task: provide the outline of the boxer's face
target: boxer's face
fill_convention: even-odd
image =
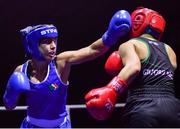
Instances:
[[[46,60],[52,60],[56,57],[57,43],[57,38],[42,38],[40,41],[39,49],[42,54]]]

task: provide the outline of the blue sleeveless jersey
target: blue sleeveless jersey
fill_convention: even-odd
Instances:
[[[68,84],[64,84],[61,80],[57,72],[56,65],[55,67],[55,62],[52,61],[48,66],[48,70],[47,74],[45,78],[42,82],[38,83],[33,83],[30,81],[31,90],[30,91],[26,93],[26,100],[28,108],[27,111],[27,115],[34,118],[41,119],[46,119],[50,120],[57,119],[61,117],[65,117],[67,114],[66,108],[66,104],[67,90]],[[26,74],[27,76],[27,73],[28,61],[22,65],[22,72]]]

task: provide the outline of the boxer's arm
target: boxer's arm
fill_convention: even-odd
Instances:
[[[99,39],[90,45],[86,47],[82,48],[78,50],[71,51],[67,51],[62,53],[57,56],[57,62],[58,60],[60,61],[64,59],[65,61],[66,59],[66,63],[68,63],[72,65],[74,64],[78,64],[82,63],[86,61],[92,60],[105,53],[105,52],[110,48],[108,47],[107,46],[103,44],[102,39]]]
[[[132,42],[134,41],[130,41],[125,43],[121,45],[120,44],[119,50],[121,54],[120,55],[124,66],[121,71],[120,71],[118,75],[121,79],[126,81],[129,85],[132,81],[140,71],[141,67],[141,63],[137,53],[136,50],[136,48],[134,44]]]
[[[169,45],[165,44],[165,46],[168,56],[173,67],[175,70],[177,67],[177,62],[176,55],[174,51]]]
[[[111,114],[115,106],[116,101],[118,96],[121,96],[123,93],[127,88],[130,83],[136,76],[139,72],[141,67],[139,58],[136,52],[134,44],[130,42],[129,44],[128,42],[123,44],[122,44],[119,49],[120,57],[121,55],[122,61],[124,66],[117,76],[116,76],[104,87],[94,89],[88,92],[85,97],[86,102],[86,106],[88,111],[92,117],[98,120],[104,120],[108,118]]]
[[[116,12],[111,19],[107,30],[102,36],[103,37],[99,39],[90,45],[84,48],[80,49],[76,51],[70,51],[62,53],[57,56],[57,61],[61,59],[62,60],[64,59],[65,62],[70,64],[77,64],[94,59],[101,55],[105,53],[109,48],[110,47],[116,43],[118,39],[124,36],[130,31],[131,25],[131,19],[130,15],[127,11],[123,10],[119,10],[121,11]]]

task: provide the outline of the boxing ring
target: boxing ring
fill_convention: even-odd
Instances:
[[[101,121],[97,121],[91,117],[88,113],[86,109],[86,105],[84,104],[76,104],[68,105],[66,106],[67,110],[70,115],[69,115],[72,125],[73,128],[77,128],[84,127],[82,128],[100,127],[104,128],[109,126],[110,128],[113,124],[114,127],[118,127],[118,119],[116,120],[121,109],[126,104],[122,103],[117,103],[114,111],[111,118],[109,120]],[[26,115],[26,110],[27,106],[16,106],[16,108],[15,109],[11,111],[7,111],[4,106],[0,106],[0,128],[19,128],[21,122]]]

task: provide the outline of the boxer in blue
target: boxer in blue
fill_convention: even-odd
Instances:
[[[21,93],[26,93],[27,111],[27,115],[21,124],[21,128],[71,128],[71,124],[66,110],[66,105],[67,89],[69,84],[68,79],[71,67],[71,66],[95,59],[106,52],[117,40],[128,33],[131,28],[131,18],[128,12],[124,10],[120,10],[114,14],[110,22],[107,30],[102,37],[87,47],[72,51],[67,51],[56,55],[58,32],[57,28],[53,25],[43,24],[44,25],[29,26],[21,30],[22,39],[27,55],[31,57],[23,64],[18,66],[12,74],[8,81],[6,90],[4,94],[3,99],[6,109],[12,110],[16,107],[19,97]]]

